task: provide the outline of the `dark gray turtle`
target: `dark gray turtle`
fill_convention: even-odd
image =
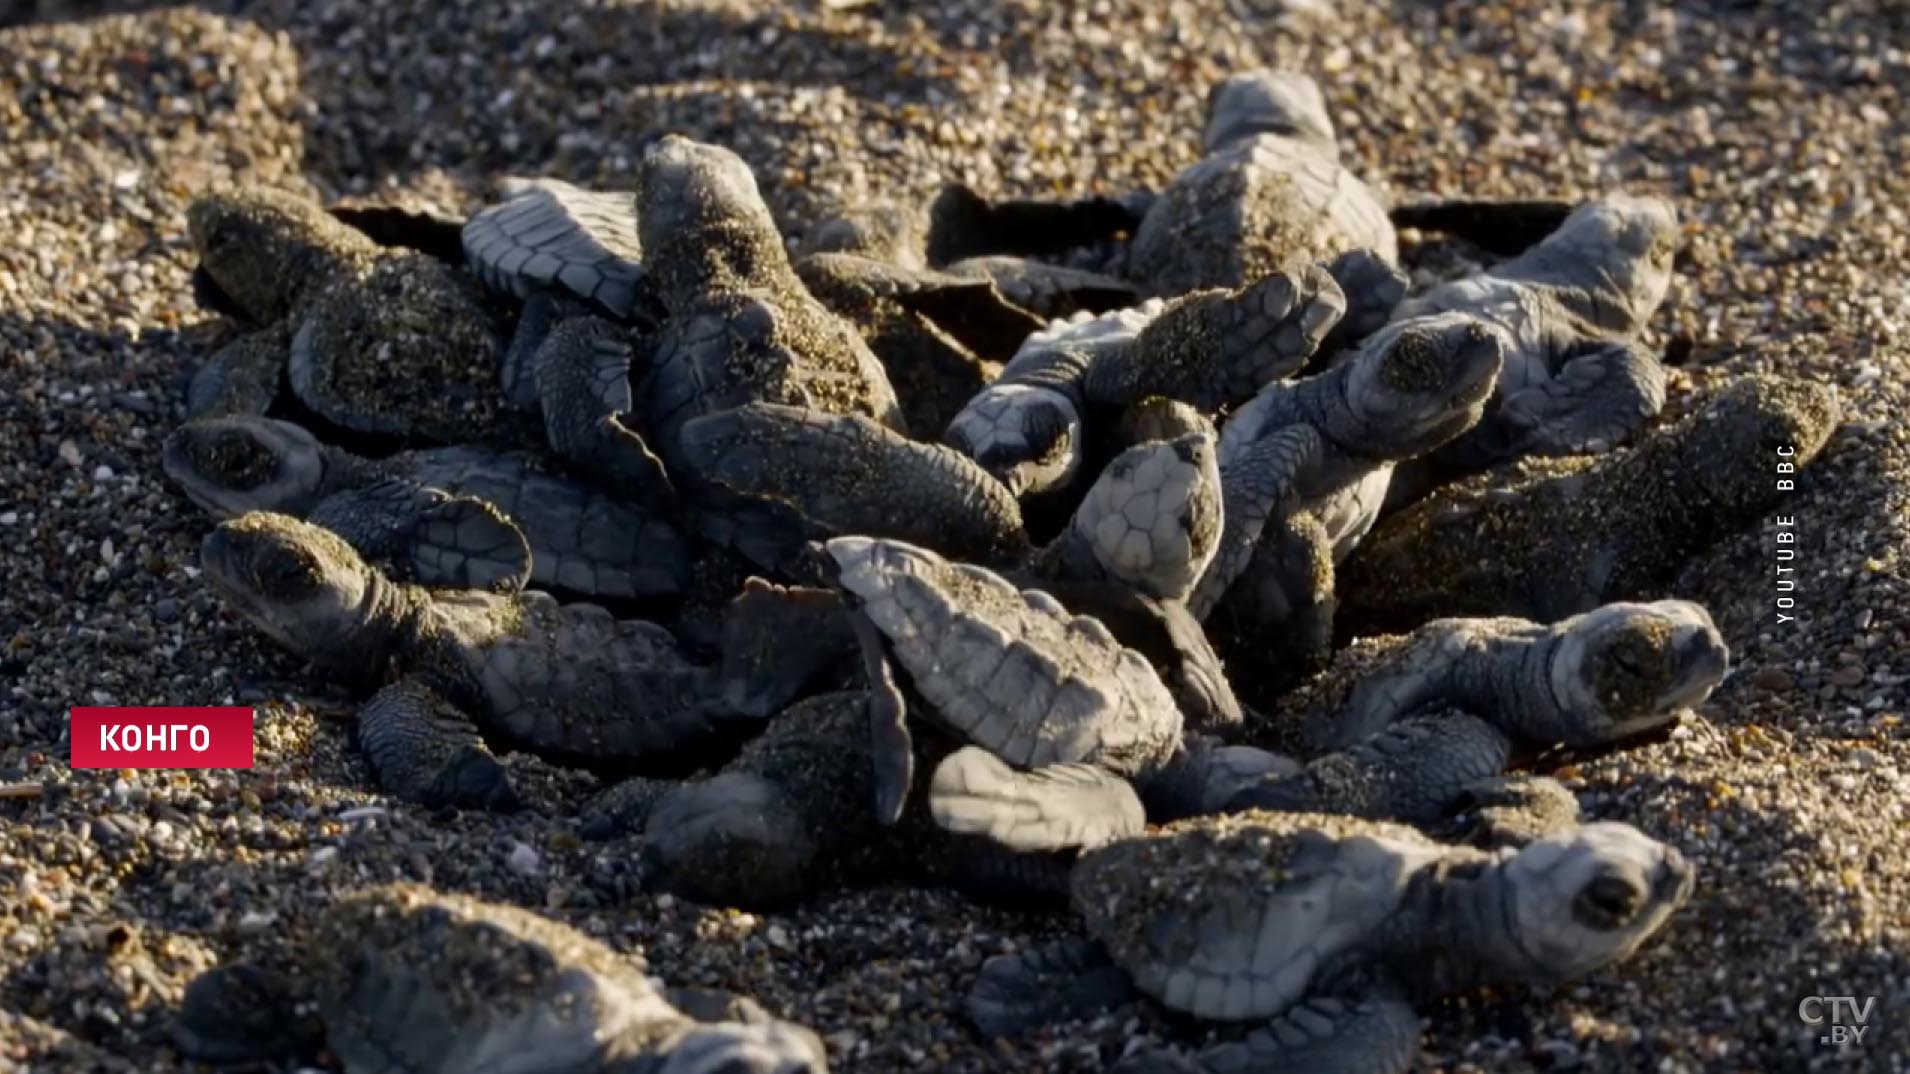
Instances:
[[[479,730],[517,747],[599,770],[684,772],[695,766],[694,748],[781,707],[818,669],[799,656],[768,670],[784,685],[748,684],[743,696],[763,698],[767,711],[744,715],[729,706],[718,669],[692,664],[666,629],[640,620],[618,620],[600,606],[558,603],[538,590],[507,595],[477,590],[430,590],[393,583],[329,530],[283,515],[253,511],[220,524],[203,542],[200,566],[216,591],[246,620],[332,677],[354,685],[374,686],[396,677],[358,711],[358,735],[382,786],[401,798],[478,805],[500,804],[510,796],[502,771],[482,745]]]
[[[1278,708],[1249,723],[1249,739],[1261,746],[1305,756],[1351,746],[1404,717],[1454,708],[1485,720],[1519,744],[1585,746],[1613,743],[1674,722],[1682,711],[1703,702],[1728,669],[1729,650],[1704,607],[1690,602],[1669,600],[1645,604],[1611,604],[1549,626],[1511,617],[1436,619],[1407,635],[1360,639],[1336,654],[1332,666],[1280,701]]]
[[[1262,1027],[1189,1056],[1142,1052],[1120,1062],[1114,1070],[1231,1074],[1276,1070],[1404,1074],[1419,1051],[1419,1004],[1485,984],[1557,985],[1624,961],[1664,925],[1692,894],[1695,872],[1679,852],[1625,824],[1598,822],[1513,850],[1491,852],[1439,844],[1404,826],[1320,814],[1248,813],[1186,821],[1089,852],[1072,871],[1072,902],[1092,943],[1078,940],[985,962],[968,1000],[969,1014],[986,1035],[1009,1036],[1046,1023],[1094,1013],[1141,995],[1196,1019]]]
[[[943,439],[979,463],[1019,497],[1062,488],[1076,476],[1085,457],[1092,407],[1118,414],[1154,395],[1184,402],[1208,414],[1248,398],[1263,385],[1301,368],[1345,308],[1337,285],[1320,269],[1309,267],[1293,271],[1278,271],[1238,291],[1210,291],[1060,323],[1029,337],[994,382],[973,398],[948,426]]]
[[[1503,328],[1512,342],[1485,418],[1464,436],[1402,471],[1388,499],[1389,509],[1410,503],[1437,485],[1521,455],[1599,454],[1636,435],[1665,404],[1665,374],[1659,359],[1637,341],[1668,288],[1680,230],[1672,204],[1660,198],[1613,194],[1583,204],[1538,245],[1477,275],[1444,284],[1400,304],[1394,317],[1407,318],[1445,311],[1462,311]]]
[[[495,389],[499,351],[497,328],[483,304],[479,287],[442,262],[419,252],[383,247],[306,199],[266,188],[243,188],[202,196],[188,210],[189,233],[203,272],[255,328],[211,357],[192,381],[187,406],[192,417],[264,412],[278,394],[282,374],[301,403],[334,425],[361,432],[428,438],[448,442],[470,441],[491,430],[500,411]]]
[[[1508,472],[1490,472],[1447,488],[1383,520],[1344,566],[1339,588],[1348,627],[1363,633],[1398,632],[1440,616],[1512,614],[1548,621],[1586,611],[1606,601],[1640,599],[1662,593],[1686,561],[1714,541],[1755,521],[1784,500],[1787,486],[1774,473],[1780,463],[1802,469],[1822,451],[1839,420],[1839,398],[1831,385],[1759,375],[1736,381],[1685,419],[1650,434],[1631,447],[1610,456],[1523,460]]]
[[[284,974],[238,962],[206,972],[189,985],[171,1031],[176,1046],[190,1058],[219,1063],[315,1058],[320,1047],[328,1050],[347,1074],[456,1074],[515,1071],[545,1074],[826,1074],[826,1055],[821,1040],[808,1028],[775,1018],[750,999],[698,989],[663,989],[647,978],[640,963],[561,923],[525,910],[408,883],[355,890],[333,902],[300,929]]]
[[[338,533],[365,557],[403,560],[412,579],[427,585],[477,589],[522,581],[602,599],[678,596],[688,588],[693,548],[670,522],[546,468],[531,454],[470,446],[427,449],[373,461],[321,443],[308,431],[292,423],[251,416],[191,420],[168,436],[163,453],[165,471],[196,504],[221,519],[260,509],[304,518]],[[499,527],[493,513],[471,508],[474,501],[495,506],[510,525]]]

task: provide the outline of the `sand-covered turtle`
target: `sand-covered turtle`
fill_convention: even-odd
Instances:
[[[1801,470],[1822,452],[1840,418],[1837,392],[1829,384],[1761,375],[1736,380],[1684,418],[1604,457],[1533,459],[1450,486],[1383,520],[1342,567],[1338,584],[1345,624],[1361,634],[1405,631],[1435,617],[1511,614],[1547,621],[1583,612],[1607,601],[1660,596],[1689,558],[1722,537],[1753,523],[1789,495],[1780,464]]]
[[[1476,428],[1402,472],[1388,498],[1389,508],[1410,503],[1437,485],[1521,455],[1599,454],[1635,436],[1665,404],[1665,374],[1660,358],[1637,342],[1650,318],[1667,293],[1679,236],[1676,210],[1665,199],[1616,193],[1585,202],[1537,245],[1476,275],[1447,283],[1400,303],[1395,319],[1458,310],[1502,327],[1511,341],[1491,405]]]
[[[1088,852],[1072,871],[1071,900],[1088,938],[988,960],[970,992],[967,1011],[986,1035],[1003,1036],[1100,1011],[1139,995],[1200,1020],[1260,1027],[1190,1056],[1142,1052],[1114,1066],[1121,1071],[1305,1071],[1404,1074],[1419,1052],[1418,1005],[1484,984],[1560,984],[1623,961],[1660,930],[1693,893],[1694,869],[1678,851],[1624,824],[1601,821],[1512,850],[1492,852],[1438,844],[1407,827],[1322,814],[1250,812],[1185,821]]]
[[[619,620],[595,604],[560,604],[542,591],[427,590],[393,582],[327,529],[280,514],[251,512],[221,523],[203,542],[200,567],[217,593],[253,625],[337,681],[380,689],[357,712],[358,737],[383,787],[402,798],[470,805],[506,805],[512,797],[499,765],[485,747],[485,737],[599,771],[687,772],[697,766],[696,751],[747,720],[728,703],[719,669],[692,662],[666,628],[642,620]],[[748,684],[747,696],[763,698],[765,717],[795,695],[817,668],[796,653],[807,648],[795,643],[783,665],[762,669],[784,685]]]
[[[188,208],[189,235],[201,269],[251,329],[213,355],[194,377],[187,396],[192,416],[265,413],[286,381],[299,402],[327,421],[355,432],[466,442],[491,431],[501,408],[496,389],[500,343],[478,283],[428,254],[381,245],[309,200],[270,188],[242,187],[201,196]]]
[[[1339,288],[1325,272],[1312,266],[1269,274],[1238,290],[1213,290],[1057,323],[1027,339],[995,380],[965,405],[944,432],[944,440],[976,461],[1020,498],[1064,487],[1081,469],[1096,410],[1112,422],[1128,407],[1154,396],[1183,401],[1208,414],[1251,397],[1261,386],[1299,369],[1345,310]]]
[[[1583,746],[1610,744],[1667,724],[1708,696],[1728,670],[1729,650],[1706,609],[1689,601],[1666,600],[1645,604],[1615,603],[1549,625],[1511,617],[1441,619],[1428,623],[1409,634],[1360,639],[1336,653],[1330,666],[1249,724],[1248,741],[1304,757],[1350,746],[1405,717],[1453,708],[1485,720],[1519,744]]]
[[[652,982],[641,963],[566,925],[525,910],[404,882],[350,891],[301,923],[288,965],[268,968],[241,961],[212,969],[189,984],[171,1031],[176,1046],[190,1058],[212,1062],[313,1061],[324,1047],[348,1074],[467,1074],[478,1071],[535,1071],[547,1074],[826,1074],[828,1061],[821,1040],[805,1027],[773,1017],[751,999],[697,989],[669,989]]]
[[[520,581],[602,599],[679,596],[689,585],[693,546],[667,519],[550,469],[530,453],[477,446],[435,447],[372,460],[320,442],[310,431],[289,422],[249,415],[191,420],[167,436],[162,458],[166,472],[196,504],[221,519],[260,509],[307,519],[344,537],[362,556],[404,561],[410,578],[425,585],[480,589]],[[492,513],[473,507],[472,501],[495,506],[510,525],[500,529]]]

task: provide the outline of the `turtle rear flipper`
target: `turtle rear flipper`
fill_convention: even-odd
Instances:
[[[1574,202],[1554,200],[1504,201],[1459,199],[1395,206],[1388,212],[1394,227],[1439,232],[1456,236],[1497,256],[1512,257],[1522,253],[1556,231],[1577,206]]]
[[[1069,202],[1014,200],[991,203],[965,184],[947,183],[931,205],[927,250],[930,265],[941,266],[982,255],[1052,256],[1130,235],[1138,228],[1152,201],[1151,195],[1137,193],[1122,199],[1095,197]]]
[[[985,750],[970,745],[950,754],[936,769],[929,787],[929,807],[938,826],[954,833],[984,836],[1008,849],[1027,853],[1084,848],[1143,831],[1146,825],[1145,809],[1130,783],[1105,770],[1088,764],[1051,765],[1025,772],[1015,770]]]
[[[357,738],[384,792],[432,808],[479,809],[510,813],[523,805],[509,781],[509,772],[486,746],[472,721],[435,691],[415,680],[403,680],[381,690],[359,709],[356,721]]]
[[[246,963],[234,963],[212,968],[193,979],[187,986],[169,1029],[173,1044],[190,1059],[217,1064],[281,1060],[307,1060],[317,1055],[323,1043],[323,1029],[312,1018],[299,1016],[300,998],[289,979]]]
[[[1392,989],[1376,989],[1369,992],[1346,991],[1344,995],[1325,995],[1304,999],[1243,1039],[1214,1046],[1187,1056],[1164,1050],[1140,1051],[1109,1068],[1113,1074],[1243,1074],[1254,1071],[1302,1071],[1329,1074],[1403,1074],[1411,1068],[1420,1046],[1420,1019],[1409,1003]]]
[[[1010,955],[999,955],[985,961],[964,1002],[969,1019],[988,1038],[1012,1038],[1043,1026],[1090,1017],[1129,1003],[1138,996],[1127,974],[1115,963],[1101,944],[1082,938],[1071,938]]]
[[[663,464],[639,433],[625,425],[622,417],[633,409],[629,378],[634,351],[622,337],[622,328],[597,318],[569,318],[554,326],[534,357],[537,392],[552,449],[612,493],[657,511],[668,511],[675,505],[675,493]]]
[[[368,559],[389,560],[422,585],[515,592],[523,589],[530,579],[532,564],[530,547],[522,532],[491,503],[473,497],[452,495],[402,479],[387,479],[330,496],[313,510],[306,520],[337,533]]]
[[[1627,441],[1659,413],[1665,402],[1666,374],[1657,357],[1633,342],[1592,344],[1575,350],[1552,379],[1505,396],[1499,414],[1513,432],[1517,453],[1552,455],[1601,454]]]

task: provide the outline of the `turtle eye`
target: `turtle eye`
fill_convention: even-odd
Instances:
[[[259,580],[262,588],[271,593],[288,594],[306,588],[310,579],[315,573],[300,555],[285,554],[271,557],[261,568]]]
[[[1638,888],[1629,880],[1623,877],[1609,874],[1597,877],[1581,890],[1574,903],[1573,910],[1575,918],[1583,924],[1600,929],[1613,929],[1623,926],[1635,915],[1642,901]]]

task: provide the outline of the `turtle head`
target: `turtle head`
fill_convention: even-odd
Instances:
[[[1265,69],[1233,75],[1215,86],[1208,96],[1208,119],[1203,143],[1210,154],[1242,139],[1259,134],[1275,134],[1312,144],[1330,157],[1337,158],[1338,151],[1323,92],[1313,79],[1300,73]]]
[[[1186,598],[1217,551],[1221,527],[1221,490],[1215,437],[1209,432],[1191,432],[1172,439],[1146,442],[1127,449],[1107,465],[1073,516],[1070,530],[1089,548],[1104,571],[1140,591],[1162,599]]]
[[[1555,730],[1567,745],[1592,745],[1625,738],[1672,721],[1680,711],[1703,702],[1722,680],[1728,668],[1729,650],[1707,611],[1698,604],[1677,599],[1647,603],[1613,603],[1561,623],[1550,667],[1551,691],[1567,714],[1566,725]]]
[[[1580,311],[1609,331],[1630,335],[1640,330],[1667,294],[1680,235],[1676,212],[1672,204],[1664,198],[1616,193],[1580,205],[1532,252],[1542,257],[1551,275],[1583,289],[1595,304]]]
[[[1826,382],[1758,375],[1738,379],[1666,435],[1646,442],[1646,449],[1665,451],[1665,472],[1684,476],[1679,482],[1680,494],[1710,510],[1762,513],[1781,498],[1782,490],[1772,472],[1780,462],[1800,471],[1822,452],[1840,421],[1843,410],[1836,389]],[[1746,460],[1769,460],[1754,465]]]
[[[1404,459],[1431,451],[1477,425],[1492,394],[1510,342],[1502,329],[1464,313],[1441,313],[1406,319],[1387,326],[1368,339],[1345,366],[1344,399],[1359,428],[1357,447],[1364,454]]]
[[[187,209],[188,234],[203,271],[248,316],[259,321],[275,321],[289,312],[301,285],[320,276],[323,259],[358,246],[371,247],[371,241],[331,216],[319,204],[289,193],[262,187],[247,187],[200,196]]]
[[[1556,983],[1574,979],[1629,957],[1691,897],[1695,870],[1675,848],[1652,839],[1627,824],[1596,821],[1566,833],[1534,841],[1506,860],[1501,868],[1503,918],[1517,952],[1508,965],[1516,977],[1538,983]]]
[[[649,145],[638,168],[636,191],[641,247],[647,251],[683,249],[686,242],[699,246],[715,237],[712,230],[741,230],[757,240],[770,239],[778,252],[782,249],[780,235],[748,165],[728,148],[699,142],[677,134],[668,134]]]
[[[255,510],[220,524],[203,541],[199,565],[214,589],[238,613],[283,646],[329,671],[344,674],[356,681],[374,677],[383,664],[382,651],[368,635],[380,596],[391,584],[333,532],[286,515]]]
[[[944,434],[944,443],[973,460],[1017,497],[1039,494],[1069,483],[1079,470],[1083,448],[1081,418],[1073,400],[1050,388],[1025,384],[999,384],[988,387],[961,409]]]
[[[261,509],[303,517],[318,502],[326,468],[322,446],[308,430],[288,422],[248,415],[199,419],[185,423],[167,437],[162,452],[162,466],[168,475],[198,507],[222,519]]]

